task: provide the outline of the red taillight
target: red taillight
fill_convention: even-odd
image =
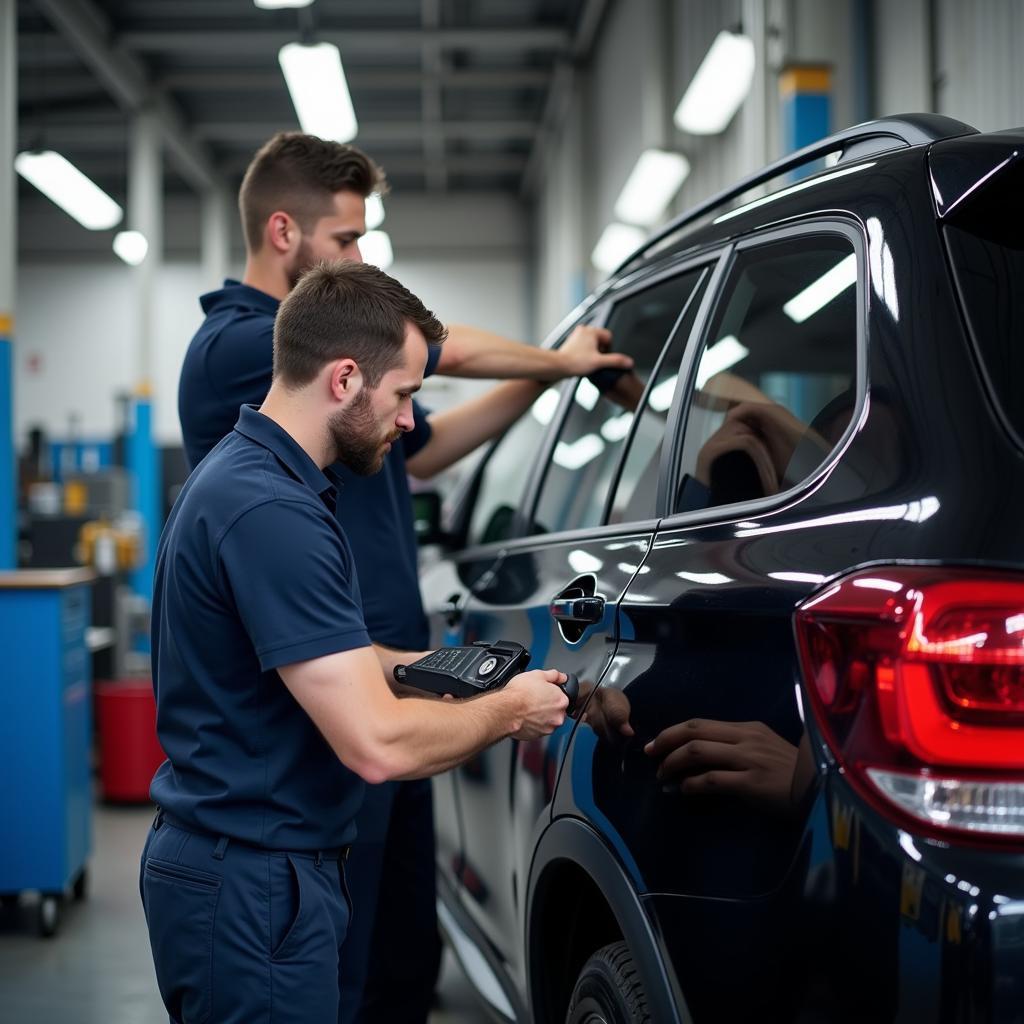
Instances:
[[[854,781],[924,823],[940,828],[1024,836],[1024,578],[1008,573],[912,567],[889,567],[861,572],[841,580],[805,602],[797,612],[796,623],[802,663],[812,703],[824,735]]]

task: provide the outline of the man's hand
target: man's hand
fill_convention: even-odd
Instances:
[[[762,722],[736,723],[694,719],[665,729],[645,747],[645,753],[658,761],[657,778],[663,785],[676,785],[684,795],[712,796],[717,794],[737,796],[754,802],[765,803],[779,811],[790,812],[792,808],[790,795],[798,750]]]
[[[519,699],[521,706],[521,726],[513,735],[516,740],[526,741],[536,739],[549,734],[564,723],[569,700],[559,686],[567,680],[567,675],[556,670],[533,670],[515,675],[504,687],[505,694]]]
[[[611,332],[606,329],[587,325],[579,325],[572,332],[557,352],[565,377],[584,376],[604,368],[628,370],[633,366],[633,359],[622,353],[611,352],[612,337]]]

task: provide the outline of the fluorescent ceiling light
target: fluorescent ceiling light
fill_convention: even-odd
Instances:
[[[644,242],[646,235],[644,231],[637,227],[619,223],[610,223],[604,230],[591,255],[592,264],[598,269],[606,273],[613,271]]]
[[[542,425],[546,426],[552,419],[559,403],[559,392],[553,388],[549,388],[532,404],[531,411],[533,417]]]
[[[803,323],[857,281],[856,255],[852,253],[782,306],[784,311],[795,323]]]
[[[558,442],[553,457],[556,464],[570,470],[577,470],[601,454],[605,447],[604,441],[596,434],[591,434],[584,435],[572,443]]]
[[[749,354],[749,350],[739,342],[736,337],[730,335],[723,338],[703,353],[697,372],[696,385],[698,389],[702,388],[712,377],[739,362]]]
[[[331,43],[320,43],[308,46],[298,43],[290,43],[282,47],[279,53],[279,60],[299,122],[304,132],[330,141],[347,142],[357,136],[358,126],[338,48]]]
[[[314,0],[254,0],[255,6],[260,9],[269,10],[291,8],[299,8],[308,6],[312,4]]]
[[[668,379],[657,385],[652,389],[649,400],[649,404],[652,409],[658,412],[662,412],[666,410],[670,407],[677,381],[677,375],[673,375]]]
[[[374,265],[384,271],[391,266],[394,257],[390,239],[387,232],[379,231],[370,231],[360,238],[358,244],[364,262]]]
[[[366,229],[371,230],[378,228],[383,222],[385,218],[385,213],[381,197],[378,193],[374,192],[369,195],[365,201],[365,215]]]
[[[615,216],[626,223],[649,226],[656,223],[689,174],[690,162],[681,154],[649,148],[642,153],[625,184],[614,207]]]
[[[627,436],[634,417],[632,412],[625,412],[606,421],[600,428],[601,436],[610,443],[616,443]]]
[[[110,229],[120,222],[123,216],[123,209],[93,182],[61,155],[53,151],[33,152],[25,151],[15,157],[15,170],[83,226],[91,230]]]
[[[753,40],[743,35],[722,31],[717,36],[685,92],[674,114],[674,122],[681,131],[699,135],[717,134],[725,129],[748,94],[752,84],[756,61]]]
[[[142,263],[146,257],[148,250],[148,242],[145,236],[141,232],[132,230],[118,232],[113,241],[113,252],[126,263],[132,266],[136,266]]]

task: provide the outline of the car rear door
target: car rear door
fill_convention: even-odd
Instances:
[[[674,366],[664,360],[669,339],[686,339],[710,272],[707,263],[688,266],[612,298],[607,321],[617,347],[635,357],[636,373],[616,388],[627,408],[600,392],[590,380],[573,381],[565,388],[554,424],[557,429],[530,458],[539,468],[530,499],[520,510],[519,538],[510,539],[499,551],[484,583],[469,594],[461,610],[464,642],[504,639],[524,643],[532,653],[531,667],[552,667],[577,674],[585,693],[598,684],[614,651],[616,605],[647,552],[656,524],[653,518],[624,527],[607,521],[608,496],[646,389],[657,405],[654,434],[662,437],[681,349],[672,346]],[[570,721],[552,737],[531,743],[500,742],[454,772],[463,823],[463,905],[512,976],[521,981],[521,898],[537,831],[544,825],[571,725]]]

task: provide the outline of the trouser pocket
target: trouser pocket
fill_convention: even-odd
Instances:
[[[160,994],[170,1016],[184,1024],[203,1024],[210,1018],[214,921],[221,885],[219,876],[178,864],[149,857],[145,862],[142,879],[145,911]]]

